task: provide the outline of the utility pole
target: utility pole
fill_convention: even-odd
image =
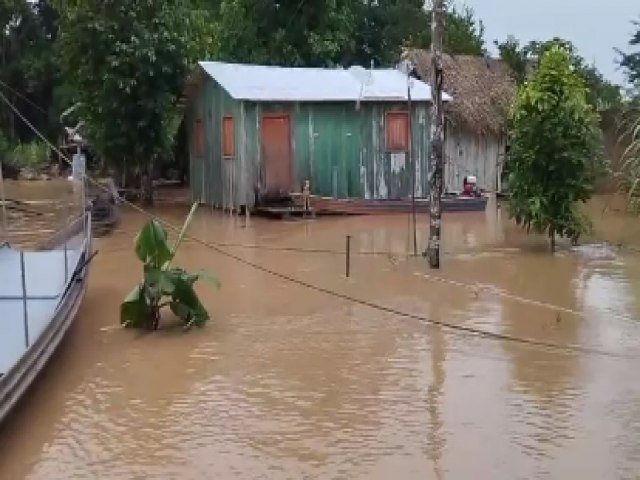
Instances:
[[[442,214],[441,201],[443,186],[444,115],[442,98],[443,80],[443,70],[442,61],[446,8],[446,0],[433,0],[432,23],[432,43],[431,47],[432,73],[431,83],[432,95],[432,113],[430,133],[431,146],[430,177],[430,217],[429,242],[425,255],[428,259],[430,267],[436,269],[440,267],[441,220]]]

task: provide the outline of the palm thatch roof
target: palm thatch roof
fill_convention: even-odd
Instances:
[[[515,97],[517,89],[509,68],[502,60],[478,56],[444,54],[443,59],[444,81],[443,89],[453,97],[453,102],[447,106],[447,119],[455,126],[463,126],[476,133],[483,134],[501,135],[505,132],[507,115],[511,104]],[[407,59],[415,65],[422,78],[429,82],[431,75],[431,54],[428,50],[408,49],[403,54],[403,59]]]

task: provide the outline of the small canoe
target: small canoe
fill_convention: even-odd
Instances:
[[[24,394],[47,363],[73,322],[87,289],[88,277],[88,265],[91,259],[91,215],[88,211],[83,219],[81,215],[70,225],[51,239],[45,250],[33,251],[22,251],[5,244],[0,247],[0,308],[2,312],[0,340],[0,423]]]

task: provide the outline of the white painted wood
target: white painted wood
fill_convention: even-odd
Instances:
[[[504,155],[505,138],[491,135],[479,135],[466,129],[456,128],[449,124],[445,141],[445,192],[458,192],[462,191],[464,176],[473,175],[477,177],[477,184],[480,189],[493,192],[498,191],[501,187],[500,177]]]

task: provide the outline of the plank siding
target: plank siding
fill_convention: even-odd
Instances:
[[[500,181],[501,167],[504,157],[505,141],[503,137],[480,135],[470,132],[465,129],[457,129],[448,124],[445,142],[445,190],[449,192],[461,192],[464,177],[470,175],[476,176],[479,187],[488,191],[500,191],[501,187]]]
[[[292,190],[300,191],[305,180],[310,179],[312,194],[342,198],[409,198],[412,193],[413,164],[409,160],[408,152],[387,151],[386,118],[388,112],[393,117],[407,111],[407,103],[377,102],[362,102],[357,109],[354,102],[280,103],[235,101],[212,78],[207,78],[186,107],[187,129],[190,141],[190,169],[192,199],[220,208],[238,208],[243,205],[252,207],[254,203],[254,186],[265,184],[265,165],[261,143],[262,118],[266,115],[289,115],[290,129]],[[429,119],[429,104],[415,102],[412,106],[411,115],[413,130],[411,145],[415,161],[416,195],[421,198],[428,194],[428,166],[430,151],[428,143]],[[205,136],[205,152],[199,156],[194,147],[194,120],[202,117]],[[225,117],[233,117],[232,135],[234,143],[233,154],[225,156],[224,145],[225,123]]]

